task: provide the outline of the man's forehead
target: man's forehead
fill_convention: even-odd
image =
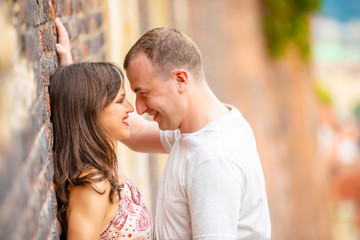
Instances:
[[[143,80],[139,80],[133,81],[129,80],[130,84],[130,86],[133,92],[136,93],[144,91],[148,91],[146,90],[150,87],[149,85],[145,79],[141,79]]]
[[[153,68],[147,57],[141,56],[137,56],[135,60],[131,62],[129,66],[126,70],[126,74],[131,87],[132,91],[136,93],[138,92],[147,91],[151,88],[157,87],[153,83],[158,81],[158,77],[155,73]]]
[[[151,61],[145,53],[141,52],[139,52],[134,55],[129,63],[129,67],[136,65],[135,66],[137,67],[145,65],[152,65]]]

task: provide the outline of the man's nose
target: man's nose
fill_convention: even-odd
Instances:
[[[136,97],[136,109],[138,114],[141,115],[145,113],[147,109],[147,106],[144,100],[143,100],[138,97]]]

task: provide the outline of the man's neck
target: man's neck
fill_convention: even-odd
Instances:
[[[188,102],[188,110],[183,122],[179,129],[183,133],[188,133],[195,132],[203,128],[210,123],[225,115],[229,113],[230,110],[223,104],[217,98],[208,87],[204,88],[196,88],[189,97]]]

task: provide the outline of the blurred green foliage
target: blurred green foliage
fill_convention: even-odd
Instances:
[[[353,110],[354,116],[359,119],[360,119],[360,102],[358,102],[355,106]]]
[[[321,0],[264,0],[265,5],[264,26],[267,37],[269,51],[272,56],[278,57],[284,54],[289,43],[293,43],[299,50],[302,56],[306,59],[310,56],[310,40],[309,35],[310,31],[309,20],[309,15],[320,9]]]
[[[322,104],[326,106],[331,106],[333,101],[331,96],[330,92],[324,85],[317,81],[315,81],[314,84],[314,89],[316,98],[320,104]]]

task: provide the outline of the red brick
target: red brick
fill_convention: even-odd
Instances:
[[[56,6],[53,1],[54,0],[48,0],[48,4],[49,10],[48,14],[49,20],[54,20],[55,16],[55,6]]]

